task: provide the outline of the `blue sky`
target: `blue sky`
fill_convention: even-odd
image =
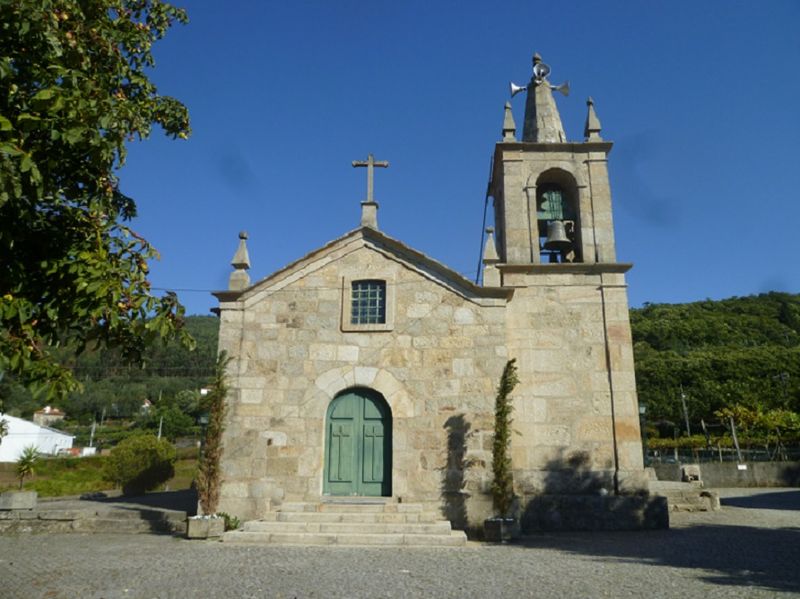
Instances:
[[[358,226],[367,173],[350,165],[371,153],[391,166],[375,172],[380,229],[472,278],[476,272],[490,156],[500,133],[509,80],[526,84],[534,50],[551,66],[553,84],[569,80],[573,93],[556,98],[568,138],[581,141],[588,95],[594,98],[604,138],[616,142],[609,163],[614,205],[618,260],[635,263],[628,277],[631,304],[696,301],[779,290],[800,293],[800,150],[800,4],[796,0],[675,2],[508,1],[504,2],[350,2],[197,1],[186,3],[191,23],[174,28],[155,48],[154,79],[161,93],[181,99],[190,110],[194,135],[187,141],[169,140],[156,131],[149,140],[131,145],[127,164],[120,173],[123,190],[138,201],[139,215],[132,225],[161,251],[162,259],[151,266],[154,287],[179,290],[188,313],[205,314],[217,303],[207,290],[225,289],[239,229],[247,229],[254,281]],[[513,99],[514,115],[521,126],[525,94]]]

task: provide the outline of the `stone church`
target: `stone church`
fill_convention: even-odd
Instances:
[[[246,234],[242,233],[228,290],[219,292],[220,348],[231,356],[229,406],[224,441],[221,510],[247,520],[260,519],[288,504],[379,498],[388,504],[422,504],[459,528],[476,528],[493,513],[490,495],[494,400],[502,371],[508,359],[516,359],[520,381],[513,394],[513,433],[511,451],[515,488],[524,525],[536,529],[539,508],[559,520],[587,502],[570,503],[569,498],[595,498],[608,512],[613,498],[642,497],[648,486],[644,476],[625,274],[632,265],[616,261],[608,162],[612,143],[601,138],[601,126],[590,98],[583,141],[567,141],[553,93],[567,90],[548,83],[549,68],[536,55],[529,85],[511,91],[527,91],[523,128],[519,141],[510,103],[506,103],[501,140],[496,143],[489,191],[494,205],[494,230],[487,229],[480,286],[443,264],[379,230],[372,188],[373,168],[386,165],[368,157],[368,194],[358,227],[255,283],[249,282]],[[561,497],[561,503],[541,503],[546,497]]]

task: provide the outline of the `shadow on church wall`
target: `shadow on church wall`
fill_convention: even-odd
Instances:
[[[473,465],[466,457],[467,453],[467,442],[471,426],[462,413],[448,418],[444,425],[447,432],[447,463],[442,469],[441,495],[442,499],[442,512],[445,518],[451,521],[453,529],[464,530],[468,528],[467,500],[470,495],[465,491],[467,470]]]
[[[558,456],[548,461],[544,469],[546,473],[544,480],[543,493],[548,494],[580,494],[601,495],[613,493],[613,477],[611,472],[607,470],[591,470],[591,458],[587,451],[573,451],[568,454],[561,450]]]
[[[563,530],[585,530],[589,531],[658,529],[669,528],[669,516],[665,499],[650,496],[645,492],[632,494],[614,495],[613,471],[607,470],[592,470],[590,455],[585,452],[572,452],[567,455],[563,452],[547,462],[545,469],[542,492],[523,496],[521,521],[523,532]]]

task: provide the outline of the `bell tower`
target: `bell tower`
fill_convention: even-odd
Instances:
[[[568,82],[554,87],[549,81],[550,68],[535,54],[531,79],[526,86],[511,84],[511,95],[527,91],[523,129],[519,141],[510,102],[506,103],[501,138],[495,147],[489,192],[494,201],[494,236],[490,234],[484,252],[484,285],[514,288],[514,294],[505,311],[508,355],[517,358],[520,383],[515,424],[529,433],[514,443],[519,456],[525,456],[527,467],[514,471],[523,493],[557,495],[584,492],[599,485],[614,494],[645,489],[625,273],[631,266],[616,261],[607,158],[613,144],[601,138],[601,127],[592,99],[588,99],[583,141],[567,141],[553,93],[569,94]]]
[[[606,160],[613,144],[601,139],[599,122],[590,97],[583,142],[567,141],[553,94],[555,90],[565,95],[569,93],[568,82],[554,87],[548,80],[550,69],[537,53],[533,58],[533,74],[526,87],[511,84],[512,96],[527,90],[522,139],[518,142],[510,104],[506,105],[502,141],[496,144],[490,193],[494,199],[495,224],[501,262],[509,264],[612,263],[616,261],[615,254],[610,191]]]

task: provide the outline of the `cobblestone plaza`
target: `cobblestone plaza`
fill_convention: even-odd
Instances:
[[[738,489],[722,491],[723,507],[721,512],[673,513],[671,530],[610,533],[563,533],[534,535],[521,545],[499,546],[471,543],[465,548],[427,549],[330,548],[286,546],[241,546],[225,543],[186,540],[166,535],[29,535],[0,537],[0,596],[4,599],[63,598],[183,598],[206,597],[246,598],[377,597],[694,597],[747,598],[800,596],[800,489]]]

